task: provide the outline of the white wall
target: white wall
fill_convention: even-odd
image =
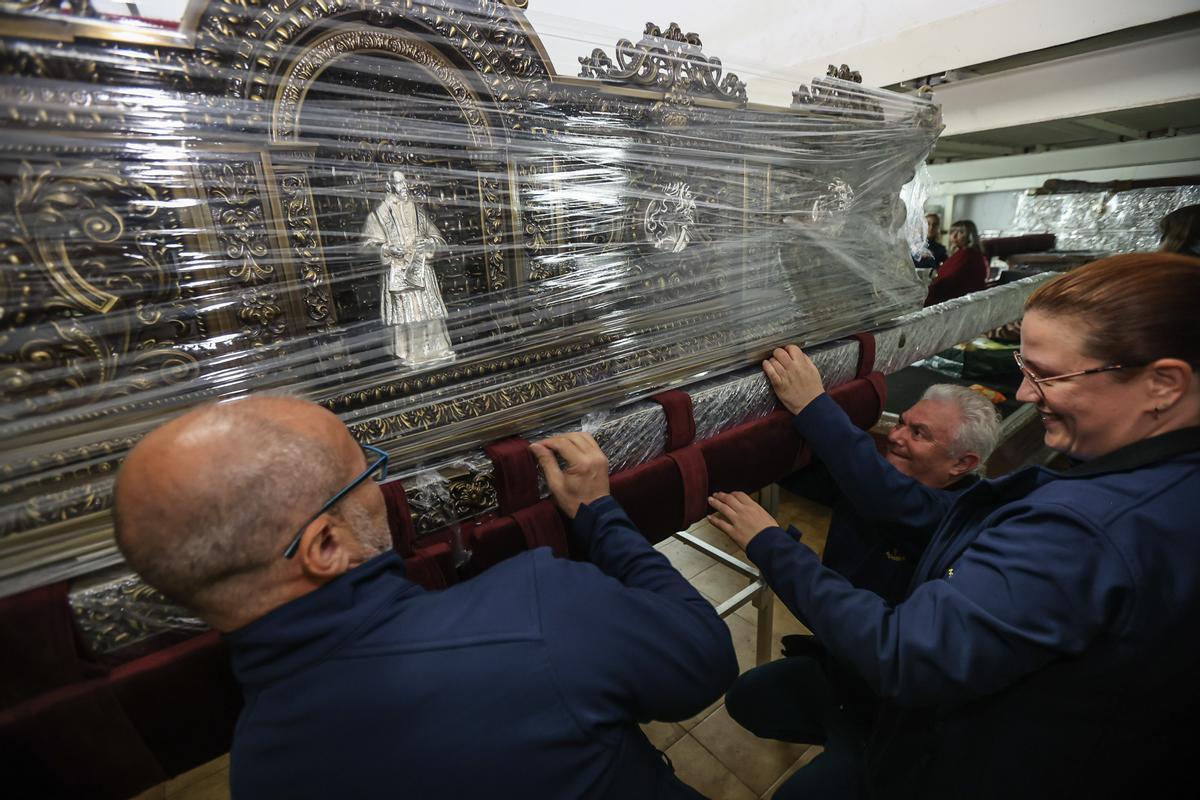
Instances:
[[[987,236],[997,235],[1010,231],[1017,208],[1018,199],[1023,192],[1007,191],[1005,192],[990,192],[958,196],[955,204],[954,219],[969,219],[974,222],[982,235]]]

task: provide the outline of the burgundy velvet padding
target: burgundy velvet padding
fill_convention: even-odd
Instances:
[[[545,546],[550,547],[556,556],[566,557],[568,553],[566,530],[562,517],[552,499],[545,499],[525,508],[513,512],[512,517],[522,532],[526,545],[530,549]]]
[[[876,344],[874,336],[869,333],[857,333],[849,337],[859,343],[859,350],[856,365],[856,378],[864,378],[873,371],[876,354]]]
[[[859,344],[859,351],[855,379],[834,388],[828,393],[844,410],[856,426],[865,429],[873,425],[879,418],[886,404],[887,389],[885,377],[874,369],[876,350],[876,344],[873,336],[868,333],[860,333],[852,336]]]
[[[666,448],[667,456],[676,466],[679,471],[682,485],[682,503],[681,512],[675,530],[682,530],[703,518],[708,512],[708,473],[701,449],[693,444],[696,430],[693,404],[690,395],[680,390],[672,390],[655,395],[651,399],[663,406],[667,424],[667,437]]]
[[[405,558],[406,577],[427,589],[434,590],[447,588],[457,582],[452,549],[448,543],[440,542],[414,550],[413,555]]]
[[[113,689],[102,679],[92,679],[45,693],[0,714],[0,772],[3,776],[5,797],[125,799],[169,778],[123,710]],[[193,738],[187,729],[175,729],[169,736],[186,744]],[[224,737],[218,744],[228,747],[230,738]],[[169,695],[159,698],[166,705]],[[199,758],[191,766],[204,762]]]
[[[708,466],[710,491],[755,491],[782,478],[807,463],[809,456],[791,422],[791,416],[787,411],[780,409],[767,416],[738,425],[712,438],[699,442]]]
[[[545,501],[538,501],[538,471],[535,459],[526,440],[514,437],[487,446],[484,450],[493,463],[498,497],[499,514],[513,518],[528,548],[548,546],[559,556],[567,555],[568,547],[565,528],[556,510]]]
[[[536,461],[529,447],[529,442],[516,436],[486,446],[485,451],[495,468],[495,482],[498,496],[499,514],[508,516],[517,510],[538,503],[538,475]]]
[[[708,514],[709,510],[707,499],[709,495],[708,470],[702,449],[696,444],[666,453],[667,457],[674,463],[679,471],[682,484],[682,518],[677,530],[683,530],[702,519]]]
[[[415,528],[404,488],[398,479],[381,485],[386,507],[389,525],[392,535],[394,549],[402,556],[407,557],[412,555],[415,537]]]
[[[0,686],[0,709],[7,708],[37,694],[81,680],[84,676],[76,643],[74,627],[67,600],[68,583],[60,582],[0,600]]]
[[[523,532],[511,516],[503,516],[484,521],[472,527],[469,531],[464,529],[464,537],[466,545],[472,552],[471,559],[458,571],[463,579],[477,575],[492,566],[527,549]]]
[[[216,632],[210,632],[114,669],[106,680],[126,715],[157,762],[169,777],[216,758],[228,750],[243,699],[241,691],[231,670],[228,650]]]
[[[665,450],[669,452],[685,447],[693,442],[696,430],[693,406],[690,395],[680,390],[672,390],[654,395],[651,399],[663,407],[667,423],[667,438]]]
[[[660,541],[687,527],[683,522],[684,499],[684,488],[679,467],[668,456],[660,456],[647,463],[614,474],[610,480],[612,496],[621,504],[637,527],[652,543]]]

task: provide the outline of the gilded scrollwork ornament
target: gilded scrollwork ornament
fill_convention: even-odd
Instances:
[[[857,89],[847,84],[862,84],[863,79],[860,72],[851,70],[844,64],[839,67],[829,64],[825,77],[812,80],[811,85],[801,85],[792,94],[792,108],[829,113],[845,113],[882,120],[884,115],[882,105],[865,91]]]
[[[616,63],[600,48],[594,49],[589,57],[579,57],[581,77],[601,79],[607,82],[676,92],[695,97],[704,97],[744,104],[748,101],[745,85],[733,72],[722,76],[723,68],[720,59],[703,55],[701,38],[695,33],[684,33],[677,23],[672,22],[665,31],[653,23],[647,22],[642,38],[636,45],[628,39],[620,39],[615,46]]]
[[[0,326],[5,346],[0,351],[1,416],[11,419],[89,405],[100,400],[192,379],[199,373],[196,357],[177,344],[197,332],[192,308],[183,295],[174,258],[179,249],[178,221],[173,218],[170,190],[139,178],[136,171],[97,160],[21,162],[12,180],[0,182],[0,249],[6,264],[0,284]]]

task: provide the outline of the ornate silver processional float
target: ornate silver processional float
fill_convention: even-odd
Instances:
[[[927,98],[867,89],[843,69],[799,88],[791,109],[755,105],[694,34],[648,24],[641,38],[583,57],[579,77],[557,73],[516,0],[235,0],[193,3],[178,24],[104,18],[86,2],[6,2],[0,49],[0,424],[0,595],[73,578],[75,606],[94,649],[112,650],[154,631],[167,616],[150,592],[121,572],[108,517],[113,476],[125,453],[150,429],[197,403],[282,388],[321,403],[342,416],[359,440],[387,449],[412,505],[419,536],[493,509],[497,495],[482,445],[506,436],[588,424],[619,469],[644,461],[663,450],[662,410],[642,399],[669,386],[688,388],[700,438],[771,409],[771,393],[753,365],[778,342],[817,344],[880,325],[878,365],[890,370],[1018,316],[1027,286],[924,313],[903,230],[909,210],[898,197],[941,130],[938,108]],[[850,378],[855,348],[843,343],[818,353],[832,382]]]

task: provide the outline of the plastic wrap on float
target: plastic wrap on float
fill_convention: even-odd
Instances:
[[[1200,204],[1200,185],[1141,188],[1122,191],[1088,191],[1052,194],[1027,194],[1019,196],[1013,224],[1016,234],[1052,232],[1057,236],[1056,250],[1093,251],[1113,254],[1158,249],[1161,236],[1159,221],[1170,212],[1185,206]]]
[[[70,609],[87,652],[93,656],[104,658],[119,651],[127,658],[135,648],[151,646],[151,642],[161,644],[166,637],[178,638],[209,629],[207,625],[187,610],[175,604],[122,567],[116,567],[74,582],[68,597]]]
[[[1046,273],[899,317],[887,326],[873,331],[876,348],[875,368],[890,373],[986,331],[1020,318],[1025,300],[1034,289],[1056,276]],[[498,505],[494,468],[485,453],[477,452],[454,461],[392,477],[402,483],[413,518],[416,547],[433,538],[447,538],[458,564],[469,563],[470,552],[462,546],[462,526],[496,514]],[[195,629],[196,621],[127,571],[99,582],[89,578],[72,590],[72,607],[90,651],[105,655],[157,635],[166,636]],[[661,405],[638,401],[611,412],[595,412],[560,429],[532,432],[532,441],[564,430],[584,430],[595,436],[615,472],[646,463],[664,453],[667,437],[667,420]],[[709,439],[744,422],[763,417],[780,408],[767,380],[759,368],[746,368],[687,387],[693,408],[697,441]],[[860,347],[856,341],[837,341],[808,350],[828,389],[841,385],[855,376]],[[137,596],[140,610],[127,617],[123,607],[129,596]],[[539,488],[540,497],[548,495],[544,482]]]
[[[820,344],[918,309],[925,294],[912,272],[907,209],[898,196],[938,136],[941,115],[929,99],[865,88],[843,70],[801,86],[791,109],[753,105],[740,81],[675,25],[581,55],[579,76],[555,74],[520,8],[505,3],[247,2],[195,4],[177,26],[67,14],[40,2],[7,13],[0,50],[0,365],[0,595],[117,563],[109,515],[113,478],[125,453],[148,431],[196,404],[280,391],[313,400],[339,414],[360,441],[386,449],[398,475],[435,475],[411,494],[428,526],[495,501],[478,451],[496,439],[577,425],[584,414],[623,410],[595,429],[616,467],[643,462],[663,436],[662,414],[644,399],[662,390],[711,381],[757,361],[779,341]],[[762,410],[770,400],[759,385],[754,398],[718,402],[725,388],[697,392],[697,419],[702,435]]]

